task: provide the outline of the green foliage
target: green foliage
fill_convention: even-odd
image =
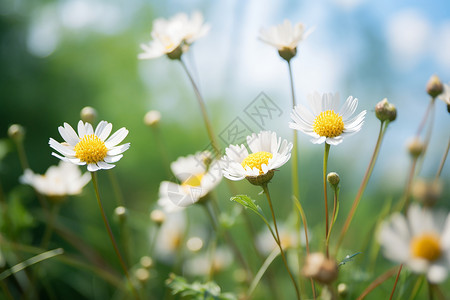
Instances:
[[[232,294],[228,293],[221,293],[220,287],[214,282],[210,281],[205,283],[201,283],[196,281],[191,284],[190,285],[184,277],[178,276],[172,273],[166,282],[167,286],[171,289],[174,295],[179,294],[187,299],[200,300],[234,300],[238,299]]]

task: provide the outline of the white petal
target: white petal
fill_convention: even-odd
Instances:
[[[78,134],[79,138],[82,139],[86,134],[86,128],[83,122],[83,121],[80,120],[78,123],[78,128],[77,126]]]
[[[101,168],[95,164],[88,164],[87,166],[87,170],[91,172],[94,172],[100,170]]]
[[[108,150],[107,154],[110,156],[114,156],[120,154],[124,152],[130,148],[130,143],[127,143],[122,145],[114,147]]]
[[[117,145],[124,140],[128,133],[128,131],[126,128],[122,127],[112,135],[109,139],[105,141],[105,144],[108,149],[113,147]]]
[[[76,133],[70,125],[66,123],[64,123],[64,127],[60,126],[59,125],[58,130],[63,139],[72,146],[75,146],[80,140],[77,135]]]
[[[111,132],[112,128],[112,124],[105,121],[101,121],[97,126],[96,130],[95,131],[95,135],[99,137],[104,142]]]
[[[430,283],[437,284],[438,284],[444,281],[447,277],[447,272],[448,272],[445,266],[437,264],[432,264],[434,265],[431,265],[427,273],[427,277],[430,282]]]
[[[104,160],[107,163],[115,163],[120,160],[123,156],[124,155],[109,156],[109,155],[105,157]]]
[[[109,164],[103,161],[100,161],[96,164],[102,169],[110,169],[114,167],[116,166],[112,164]]]
[[[50,147],[54,149],[62,154],[66,156],[70,156],[74,157],[75,155],[75,151],[74,151],[72,146],[67,146],[63,145],[52,138],[50,138],[49,143]]]

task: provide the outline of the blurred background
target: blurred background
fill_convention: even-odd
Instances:
[[[39,208],[31,188],[19,185],[18,178],[23,173],[14,145],[7,137],[7,128],[16,122],[26,128],[25,149],[31,168],[42,175],[49,166],[58,163],[47,143],[50,136],[61,141],[57,128],[65,122],[76,127],[82,107],[91,106],[98,110],[99,119],[111,122],[115,130],[125,126],[130,132],[126,140],[132,145],[114,170],[126,205],[133,213],[136,248],[135,259],[145,254],[148,235],[148,214],[155,206],[161,180],[174,180],[157,147],[154,132],[142,122],[147,110],[159,110],[162,116],[159,131],[169,161],[208,148],[209,142],[192,88],[180,65],[165,57],[139,62],[140,44],[149,42],[153,19],[160,17],[168,18],[179,12],[201,11],[211,28],[209,34],[195,43],[185,58],[204,96],[216,135],[225,132],[237,117],[250,131],[273,130],[290,141],[293,135],[288,126],[291,104],[288,67],[274,49],[258,40],[259,30],[281,23],[285,18],[315,30],[300,46],[292,64],[298,103],[306,104],[306,95],[311,92],[339,92],[342,102],[351,95],[359,99],[358,111],[365,109],[368,113],[362,131],[331,150],[328,169],[341,174],[342,212],[348,210],[373,151],[380,125],[374,114],[374,105],[385,97],[397,106],[398,119],[389,126],[373,176],[354,222],[362,222],[387,199],[398,200],[407,178],[410,162],[405,146],[416,130],[429,102],[425,87],[431,75],[437,74],[444,83],[450,82],[450,4],[447,0],[427,1],[388,1],[340,0],[318,1],[145,1],[89,0],[41,1],[3,0],[0,4],[0,180],[4,195],[17,200],[23,223],[18,222],[17,234],[24,243],[32,244],[43,229]],[[317,205],[320,198],[323,147],[311,144],[308,137],[299,133],[301,195],[312,228],[321,224],[322,207]],[[111,251],[99,217],[92,186],[88,185],[82,198],[70,199],[61,209],[62,223],[82,232],[86,239],[105,251]],[[436,101],[433,135],[419,175],[427,179],[434,176],[449,138],[449,115],[443,101]],[[290,212],[290,165],[285,165],[273,180],[273,197],[281,202],[276,212],[281,216]],[[277,106],[277,114],[263,124],[250,117],[248,110],[262,94]],[[107,175],[100,172],[100,182],[106,209],[110,216],[116,204]],[[224,211],[232,211],[234,204],[229,201],[230,194],[223,182],[219,188],[221,205]],[[239,181],[238,190],[260,200],[258,188]],[[448,186],[444,187],[441,207],[450,208]],[[368,221],[348,236],[360,234],[374,225]],[[448,183],[450,172],[447,164],[441,176]],[[63,279],[59,289],[74,283]],[[84,284],[80,283],[73,293],[80,293]],[[222,149],[228,146],[225,138],[220,140]],[[105,287],[104,295],[111,295],[110,287]],[[80,219],[90,225],[80,226]],[[90,291],[82,296],[90,299]],[[347,246],[356,252],[350,241]]]

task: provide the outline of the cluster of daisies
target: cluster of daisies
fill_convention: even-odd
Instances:
[[[209,195],[221,181],[223,176],[234,181],[245,179],[256,185],[265,185],[271,180],[276,170],[288,162],[291,156],[292,144],[271,131],[264,131],[247,136],[247,145],[230,145],[225,150],[225,154],[221,159],[208,152],[199,152],[193,155],[178,158],[170,167],[178,182],[165,181],[160,184],[158,205],[168,214],[181,210],[193,204],[207,200]],[[63,161],[59,166],[51,167],[44,176],[34,174],[28,169],[22,178],[22,182],[33,185],[39,193],[61,196],[65,194],[77,194],[89,180],[89,176],[81,173],[74,165],[86,165],[89,172],[112,168],[123,157],[123,153],[130,148],[130,143],[120,144],[128,134],[128,130],[121,128],[111,136],[112,124],[102,120],[94,131],[91,124],[79,121],[77,132],[67,123],[57,129],[64,141],[59,142],[51,138],[48,144],[58,153],[51,153]],[[384,223],[380,231],[379,240],[388,258],[408,266],[414,271],[427,274],[429,281],[435,283],[445,280],[450,264],[450,216],[439,215],[427,209],[412,205],[406,217],[400,214],[393,215],[390,220]],[[366,110],[355,115],[359,100],[350,96],[341,107],[339,95],[328,93],[321,94],[316,92],[307,97],[310,109],[302,105],[295,106],[292,111],[289,127],[310,136],[312,143],[335,145],[342,143],[344,137],[357,133],[363,126]],[[200,13],[194,13],[190,18],[185,14],[179,14],[168,20],[160,19],[153,21],[152,42],[140,45],[144,52],[138,55],[140,59],[149,59],[166,55],[172,59],[179,59],[197,39],[205,35],[209,29]],[[267,30],[261,30],[260,39],[270,45],[276,47],[281,57],[288,61],[296,55],[298,43],[308,35],[301,23],[292,25],[288,20],[282,24]],[[450,87],[446,86],[446,92],[440,97],[449,104]]]

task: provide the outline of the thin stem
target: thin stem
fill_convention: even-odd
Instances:
[[[124,206],[124,202],[121,190],[116,176],[113,170],[114,169],[109,169],[108,171],[107,169],[108,176],[112,186],[112,188],[116,197],[118,207],[119,206]]]
[[[54,203],[56,204],[52,204],[52,207],[46,223],[46,227],[41,243],[41,248],[45,249],[47,248],[51,238],[53,231],[55,220],[58,214],[60,207],[60,203]]]
[[[428,284],[428,298],[429,300],[433,300],[434,298],[433,289],[433,285],[428,281],[427,280]]]
[[[392,300],[398,281],[402,268],[403,264],[401,264],[398,270],[398,271],[394,284],[389,300]]]
[[[258,271],[251,284],[249,288],[247,293],[247,297],[250,298],[251,295],[259,283],[262,277],[265,273],[270,265],[274,260],[280,253],[279,249],[275,248],[269,255],[264,262]]]
[[[442,158],[435,178],[437,179],[439,178],[441,174],[447,157],[449,152],[450,146],[450,138],[449,141],[447,145],[447,147],[444,153]]]
[[[284,263],[287,271],[294,286],[296,293],[297,299],[301,299],[299,290],[296,281],[293,276],[289,268],[285,254],[282,248],[281,241],[278,230],[277,226],[276,219],[272,203],[267,183],[266,183],[262,185],[262,186],[268,200],[271,212],[275,230],[276,236],[277,237],[276,241],[279,247],[282,257]]]
[[[357,300],[361,300],[363,299],[371,292],[377,287],[380,285],[396,273],[396,267],[390,269],[375,279],[363,292],[357,299]]]
[[[216,142],[215,136],[213,132],[212,126],[207,113],[205,104],[197,85],[194,80],[185,63],[181,58],[180,60],[179,60],[189,79],[194,89],[201,111],[210,141],[213,148],[215,152],[215,156],[219,156],[220,152],[217,141]]]
[[[419,137],[425,125],[428,118],[428,116],[433,106],[434,106],[435,98],[432,97],[429,103],[426,111],[420,124],[416,133],[416,136]]]
[[[377,159],[384,135],[386,131],[389,124],[389,120],[384,122],[381,122],[380,127],[378,138],[371,159],[367,168],[360,186],[351,208],[340,234],[338,242],[335,248],[335,253],[337,253],[342,242],[347,232],[351,222],[354,216],[359,203],[367,185],[371,175]]]
[[[324,156],[323,161],[323,178],[324,196],[325,216],[325,238],[327,241],[328,237],[328,228],[329,224],[328,215],[328,210],[327,189],[327,179],[326,181],[327,173],[327,165],[330,147],[330,144],[326,143],[325,144]],[[329,254],[328,243],[326,243],[326,252],[327,258],[329,258]]]
[[[333,209],[331,223],[329,228],[328,235],[326,241],[326,249],[328,249],[330,237],[332,230],[333,226],[334,226],[336,218],[336,214],[338,213],[339,197],[339,188],[336,184],[334,187],[333,185],[334,194]]]
[[[408,211],[410,199],[411,189],[414,176],[417,163],[417,158],[413,158],[407,182],[402,199],[399,204],[400,206],[397,207],[398,210],[401,210],[403,208],[405,213]]]
[[[164,164],[166,173],[170,178],[171,174],[170,165],[170,161],[168,156],[168,152],[167,148],[166,148],[162,137],[160,133],[159,127],[160,126],[156,125],[155,126],[151,126],[152,131],[154,135],[154,138],[156,142],[159,151],[160,156],[162,159],[162,163]]]
[[[139,295],[135,289],[128,271],[122,256],[118,248],[116,241],[114,237],[109,223],[106,216],[100,197],[98,189],[98,185],[97,181],[96,174],[95,172],[91,172],[92,181],[93,183],[96,196],[102,217],[104,223],[113,246],[115,252],[119,260],[121,266],[130,284],[132,290],[136,299],[139,299]]]

